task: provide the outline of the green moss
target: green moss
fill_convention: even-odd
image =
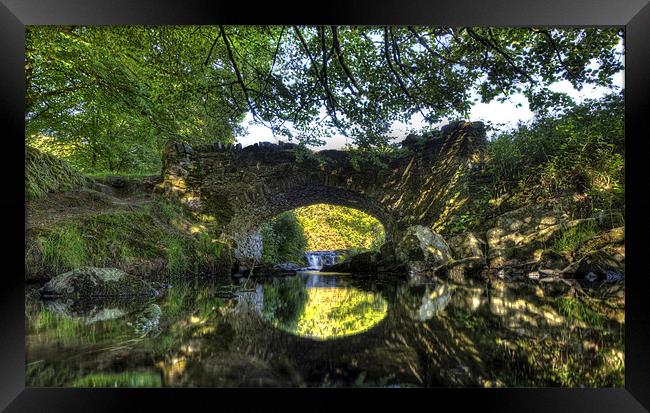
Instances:
[[[27,200],[36,199],[50,192],[58,192],[81,188],[90,184],[90,179],[72,169],[67,163],[51,155],[42,152],[37,149],[27,146],[25,150],[25,195]]]

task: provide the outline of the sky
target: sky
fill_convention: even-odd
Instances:
[[[491,122],[495,124],[502,124],[504,128],[514,127],[520,121],[529,121],[533,118],[533,114],[530,110],[526,98],[521,94],[511,96],[510,101],[503,102],[493,101],[487,104],[483,103],[474,103],[468,121],[476,121]],[[240,136],[236,136],[236,141],[245,147],[258,142],[271,142],[276,143],[280,140],[288,140],[274,138],[270,130],[264,126],[252,124],[252,116],[248,113],[243,123],[247,130],[247,134]],[[578,104],[586,99],[593,99],[601,97],[610,91],[604,87],[587,85],[580,91],[575,90],[567,80],[561,82],[557,82],[550,86],[552,91],[568,93]],[[423,125],[421,115],[415,115],[409,124],[394,124],[392,132],[388,135],[397,137],[391,142],[398,142],[404,139],[412,129],[420,129]],[[309,148],[318,150],[343,148],[349,140],[345,136],[337,135],[325,139],[327,145]],[[624,87],[624,72],[620,72],[613,77],[613,83],[619,90]],[[447,119],[433,126],[437,128],[448,123]]]

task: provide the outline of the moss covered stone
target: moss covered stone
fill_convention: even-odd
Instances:
[[[46,283],[41,292],[43,296],[55,297],[76,298],[126,296],[156,296],[161,293],[154,285],[141,278],[130,275],[118,269],[110,268],[82,267],[56,276]]]
[[[419,225],[415,225],[407,229],[397,245],[396,250],[397,259],[407,265],[410,271],[415,272],[419,272],[432,271],[448,263],[452,258],[451,250],[443,238],[429,228]]]

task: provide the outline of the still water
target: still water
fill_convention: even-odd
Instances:
[[[78,303],[40,300],[34,289],[28,292],[26,306],[26,386],[105,387],[156,387],[175,386],[198,387],[331,387],[380,386],[384,387],[437,386],[544,386],[599,387],[624,385],[624,324],[622,294],[606,290],[543,289],[533,284],[448,283],[441,280],[370,279],[348,275],[305,271],[291,277],[243,281],[236,286],[203,279],[173,282],[165,296],[155,301]]]

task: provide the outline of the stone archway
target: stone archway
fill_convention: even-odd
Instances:
[[[296,145],[263,143],[246,147],[218,144],[195,147],[182,143],[168,143],[163,154],[163,182],[160,187],[168,195],[177,197],[192,210],[215,218],[224,237],[234,240],[238,246],[237,255],[254,257],[259,247],[254,239],[256,228],[263,222],[287,210],[316,203],[326,203],[351,207],[375,216],[384,226],[387,240],[394,238],[411,225],[419,224],[438,230],[444,229],[445,222],[463,209],[469,196],[467,174],[482,160],[481,155],[485,142],[485,129],[481,122],[456,122],[429,136],[409,136],[402,144],[401,150],[380,157],[380,165],[369,161],[353,162],[349,152],[332,150],[318,151],[318,159],[312,156],[297,162],[294,150]]]

